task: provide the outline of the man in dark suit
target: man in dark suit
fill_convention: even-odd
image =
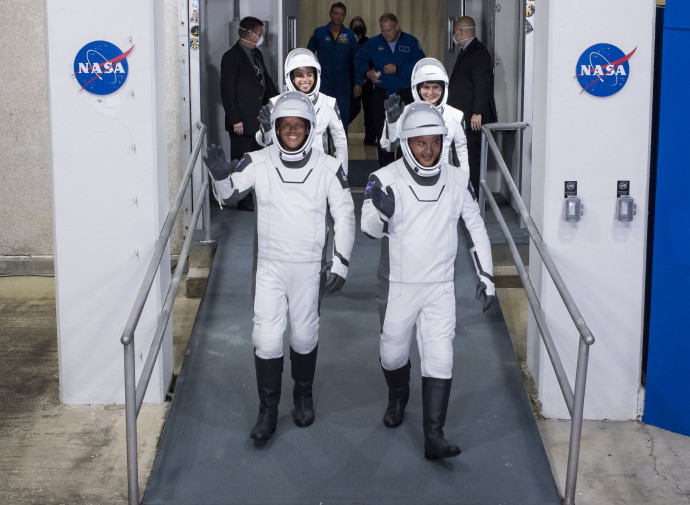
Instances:
[[[449,94],[447,103],[452,106],[461,110],[464,114],[470,172],[470,180],[475,191],[478,192],[481,149],[481,128],[483,124],[497,122],[496,108],[494,98],[494,82],[493,67],[490,55],[487,49],[475,36],[475,22],[470,16],[463,16],[454,22],[454,39],[460,50],[453,68],[449,83]]]
[[[268,73],[261,52],[258,48],[263,42],[263,21],[249,15],[241,20],[238,31],[239,41],[223,55],[221,65],[221,94],[225,115],[225,129],[229,132],[231,144],[231,159],[241,159],[245,153],[261,149],[254,137],[259,128],[258,115],[260,110],[270,98],[279,94],[278,89]],[[238,203],[238,210],[253,210],[253,202],[249,196]]]

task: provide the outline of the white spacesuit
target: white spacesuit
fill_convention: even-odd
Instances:
[[[423,83],[434,82],[440,84],[443,88],[441,97],[435,105],[442,114],[448,132],[444,139],[444,151],[448,156],[447,160],[450,164],[455,165],[469,172],[467,144],[464,128],[464,116],[463,112],[447,104],[449,79],[443,65],[436,59],[427,57],[418,61],[413,69],[411,79],[411,90],[416,103],[425,101],[420,94],[420,89]],[[380,141],[381,148],[390,152],[396,151],[399,145],[399,120],[391,123],[386,119]]]
[[[312,88],[307,94],[313,103],[316,116],[316,125],[314,133],[314,147],[324,152],[328,152],[328,131],[332,139],[335,150],[334,156],[341,162],[346,175],[348,171],[348,159],[347,136],[340,115],[335,98],[331,97],[320,92],[321,74],[321,67],[315,56],[310,50],[303,48],[298,48],[291,51],[286,57],[284,69],[284,79],[286,90],[297,91],[293,78],[292,72],[301,67],[311,67],[315,69],[315,81]],[[271,131],[262,124],[255,135],[256,141],[263,146],[269,145],[272,140]],[[269,111],[273,108],[278,97],[273,97],[264,108]]]
[[[319,322],[318,305],[326,235],[326,210],[329,205],[335,232],[332,261],[327,264],[331,273],[324,287],[330,291],[340,290],[347,275],[350,255],[354,241],[354,207],[346,177],[339,161],[312,147],[315,120],[312,102],[301,92],[287,91],[277,99],[271,115],[273,142],[263,150],[248,153],[233,167],[218,153],[210,148],[205,160],[214,179],[213,186],[216,197],[229,205],[241,193],[251,188],[255,191],[257,207],[257,237],[258,243],[253,339],[260,403],[259,417],[251,438],[266,440],[275,432],[283,362],[283,335],[286,327],[288,307],[290,311],[292,376],[296,383],[293,392],[296,425],[307,426],[313,422],[312,387],[316,358]],[[226,172],[219,172],[217,166],[226,166]],[[222,174],[232,171],[230,175],[222,179]],[[290,147],[289,142],[302,142]]]
[[[389,403],[383,420],[387,427],[395,427],[402,423],[409,394],[409,349],[415,325],[420,358],[423,390],[425,457],[435,459],[457,455],[461,450],[445,441],[442,429],[445,419],[452,378],[453,350],[452,344],[455,334],[455,262],[458,246],[458,222],[462,218],[474,242],[480,271],[478,297],[482,294],[486,297],[485,310],[492,303],[495,293],[492,275],[492,261],[489,239],[475,199],[469,189],[469,173],[447,164],[439,136],[448,133],[443,118],[434,106],[425,102],[416,102],[406,107],[399,121],[403,158],[372,173],[369,180],[362,211],[361,229],[370,237],[383,239],[380,264],[378,268],[377,297],[381,321],[380,360],[389,389]],[[430,147],[428,152],[417,151],[416,142],[426,142]]]

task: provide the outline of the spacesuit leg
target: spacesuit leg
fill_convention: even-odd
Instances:
[[[417,300],[415,296],[415,286],[411,286],[400,283],[390,282],[387,301],[384,312],[380,344],[380,356],[382,369],[390,371],[400,369],[409,362],[409,349],[414,327],[418,313]]]
[[[283,356],[283,336],[287,323],[287,291],[283,273],[284,267],[278,262],[274,262],[258,258],[255,287],[254,306],[254,322],[252,339],[256,354],[261,359],[272,359]]]
[[[445,423],[450,394],[452,379],[453,349],[452,344],[455,332],[455,304],[454,281],[436,284],[427,294],[427,302],[420,313],[417,329],[417,338],[422,365],[423,428],[425,440],[425,458],[431,460],[459,455],[461,449],[445,440],[443,429]]]
[[[421,363],[422,376],[448,379],[452,378],[453,352],[453,341],[455,334],[456,321],[454,283],[450,281],[433,285],[427,293],[426,303],[421,309],[417,325],[417,341]]]
[[[305,264],[291,265],[288,290],[291,331],[291,346],[290,350],[291,368],[291,374],[294,381],[293,393],[294,413],[294,421],[297,426],[304,427],[311,425],[315,419],[312,390],[317,356],[319,320],[318,308],[320,277],[320,263],[309,263]]]
[[[259,414],[255,425],[251,433],[251,438],[261,441],[268,440],[276,429],[280,397],[283,365],[282,337],[286,324],[287,303],[285,290],[277,264],[259,258],[257,263],[256,290],[254,304],[254,325],[252,338],[255,349],[255,364],[259,402]]]

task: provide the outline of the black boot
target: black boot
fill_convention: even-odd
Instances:
[[[443,427],[445,422],[451,387],[452,379],[445,379],[422,377],[423,412],[423,426],[425,441],[425,458],[431,460],[456,456],[462,451],[456,446],[451,444],[444,438]]]
[[[387,427],[394,428],[402,424],[404,417],[404,410],[408,402],[410,390],[409,386],[410,376],[410,361],[405,365],[398,369],[390,371],[382,368],[389,389],[387,409],[383,417],[383,422]]]
[[[278,412],[278,405],[280,400],[281,390],[281,383],[283,367],[283,357],[271,359],[261,359],[255,355],[255,365],[259,398],[260,402],[259,413],[256,423],[250,435],[252,439],[263,441],[268,440],[275,431],[277,422]]]
[[[295,408],[294,419],[295,424],[300,427],[306,427],[312,424],[315,418],[313,407],[312,387],[314,378],[318,344],[309,354],[301,354],[296,352],[290,347],[291,371],[292,377],[294,380],[293,399]]]

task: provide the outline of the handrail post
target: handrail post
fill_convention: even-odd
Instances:
[[[133,339],[124,345],[125,392],[126,443],[127,455],[128,499],[128,505],[139,505],[139,499],[137,437],[136,387],[135,364],[135,356],[134,341]]]
[[[588,365],[589,346],[586,342],[584,337],[579,338],[578,358],[576,372],[575,384],[574,405],[571,426],[568,461],[567,466],[564,496],[564,501],[565,505],[575,505],[575,496],[583,420],[584,402],[586,383],[586,377]]]
[[[484,132],[482,130],[481,141],[480,170],[479,181],[479,188],[475,188],[478,193],[477,195],[481,218],[485,218],[485,211],[486,199],[485,191],[482,184],[482,181],[486,182],[488,162],[488,141]]]

